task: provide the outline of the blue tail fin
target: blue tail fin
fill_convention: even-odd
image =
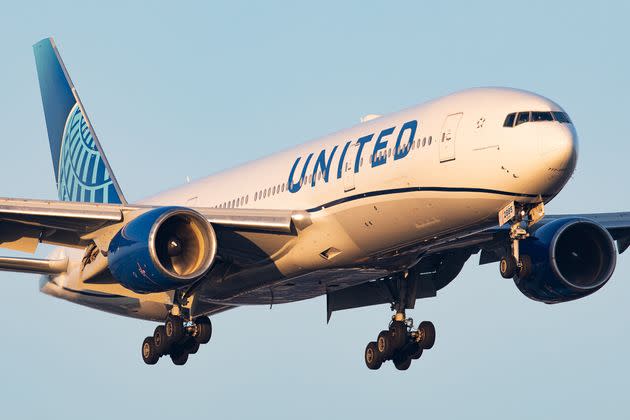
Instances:
[[[52,38],[47,38],[33,45],[40,88],[57,186],[59,199],[65,201],[104,203],[127,203],[113,174],[87,115]]]

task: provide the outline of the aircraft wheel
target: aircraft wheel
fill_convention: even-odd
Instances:
[[[513,278],[517,274],[518,268],[517,262],[513,255],[508,255],[501,258],[499,266],[500,270],[501,277],[508,279]]]
[[[520,256],[521,260],[521,266],[518,271],[518,278],[523,279],[527,277],[531,274],[532,270],[532,261],[530,256],[528,255],[522,255]]]
[[[200,344],[197,340],[193,338],[189,338],[186,343],[185,347],[185,351],[190,354],[196,354],[200,348]]]
[[[189,354],[186,350],[180,350],[178,351],[172,352],[170,355],[172,362],[176,365],[183,365],[187,362]]]
[[[387,360],[392,352],[392,348],[391,337],[390,331],[384,330],[379,333],[376,343],[377,353],[379,360]]]
[[[181,340],[184,335],[184,330],[182,318],[178,316],[169,315],[166,321],[165,326],[165,334],[167,338],[168,343],[172,344],[177,342]]]
[[[395,357],[393,360],[396,369],[401,370],[406,370],[410,367],[412,360],[412,358],[408,357]]]
[[[376,370],[380,368],[382,364],[382,362],[378,355],[377,342],[370,342],[366,347],[364,357],[365,362],[368,368],[372,370]]]
[[[212,335],[212,325],[210,320],[206,315],[195,320],[196,326],[196,332],[195,337],[196,341],[200,344],[206,344],[209,342]]]
[[[407,338],[407,327],[405,323],[400,321],[396,321],[391,324],[389,331],[390,333],[390,342],[392,350],[396,350],[402,348],[406,344]]]
[[[157,352],[161,355],[168,353],[168,342],[165,330],[165,326],[160,325],[155,328],[153,335],[153,339]]]
[[[156,348],[155,343],[153,337],[146,337],[143,342],[142,347],[142,357],[144,362],[149,365],[155,365],[159,359],[160,355]]]
[[[422,335],[423,338],[420,342],[421,347],[428,350],[432,348],[435,342],[436,335],[435,328],[432,322],[428,321],[424,321],[419,324],[418,330]]]
[[[421,345],[417,344],[416,343],[415,349],[411,354],[411,359],[415,360],[419,359],[422,355],[423,351],[423,347]]]

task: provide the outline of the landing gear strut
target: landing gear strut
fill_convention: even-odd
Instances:
[[[194,354],[198,351],[200,345],[208,343],[212,334],[212,326],[209,318],[205,316],[199,317],[192,321],[185,321],[182,317],[170,314],[164,324],[156,327],[153,335],[144,339],[142,346],[142,357],[145,363],[151,365],[156,364],[160,357],[170,355],[172,362],[176,365],[183,365],[187,362],[189,355]]]
[[[364,359],[368,368],[374,370],[379,369],[385,361],[391,360],[398,370],[407,370],[410,366],[412,361],[420,358],[424,350],[429,350],[434,346],[436,334],[434,324],[425,320],[415,329],[413,319],[406,317],[405,309],[412,307],[415,300],[415,293],[409,294],[413,289],[413,279],[407,279],[406,275],[401,277],[398,283],[397,297],[392,307],[395,311],[387,330],[380,331],[376,341],[369,342],[365,349]]]
[[[513,202],[500,211],[499,216],[500,225],[509,221],[511,224],[509,235],[510,244],[508,252],[500,259],[499,267],[501,276],[507,279],[518,277],[524,278],[530,273],[532,264],[531,259],[528,255],[520,255],[519,241],[529,237],[528,229],[540,220],[544,215],[544,204],[542,201],[536,205],[528,204],[516,204]],[[507,214],[513,215],[509,219],[504,221],[501,216]]]

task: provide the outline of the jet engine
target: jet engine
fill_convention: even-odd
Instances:
[[[616,249],[612,237],[604,227],[590,220],[581,218],[562,218],[546,224],[535,231],[532,236],[520,242],[520,252],[526,267],[523,273],[515,278],[515,282],[520,291],[531,299],[548,303],[558,303],[578,299],[591,294],[600,289],[609,279],[613,273],[616,265]]]
[[[205,217],[191,209],[180,207],[160,207],[146,212],[132,220],[121,229],[110,242],[108,253],[109,269],[116,280],[129,289],[139,293],[161,292],[176,289],[190,284],[208,272],[216,256],[217,242],[214,230]]]

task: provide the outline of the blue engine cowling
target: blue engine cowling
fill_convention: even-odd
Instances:
[[[612,237],[605,228],[591,220],[580,218],[563,218],[548,223],[536,230],[530,238],[520,241],[520,253],[523,259],[531,258],[531,266],[529,272],[515,278],[515,282],[520,291],[531,299],[548,303],[558,303],[578,299],[591,294],[598,290],[609,280],[616,266],[616,251]]]
[[[217,247],[216,236],[212,227],[205,217],[194,210],[182,207],[161,207],[145,212],[132,220],[119,231],[110,242],[108,253],[109,269],[116,280],[129,289],[139,293],[161,292],[176,289],[190,284],[207,273],[215,259]]]

